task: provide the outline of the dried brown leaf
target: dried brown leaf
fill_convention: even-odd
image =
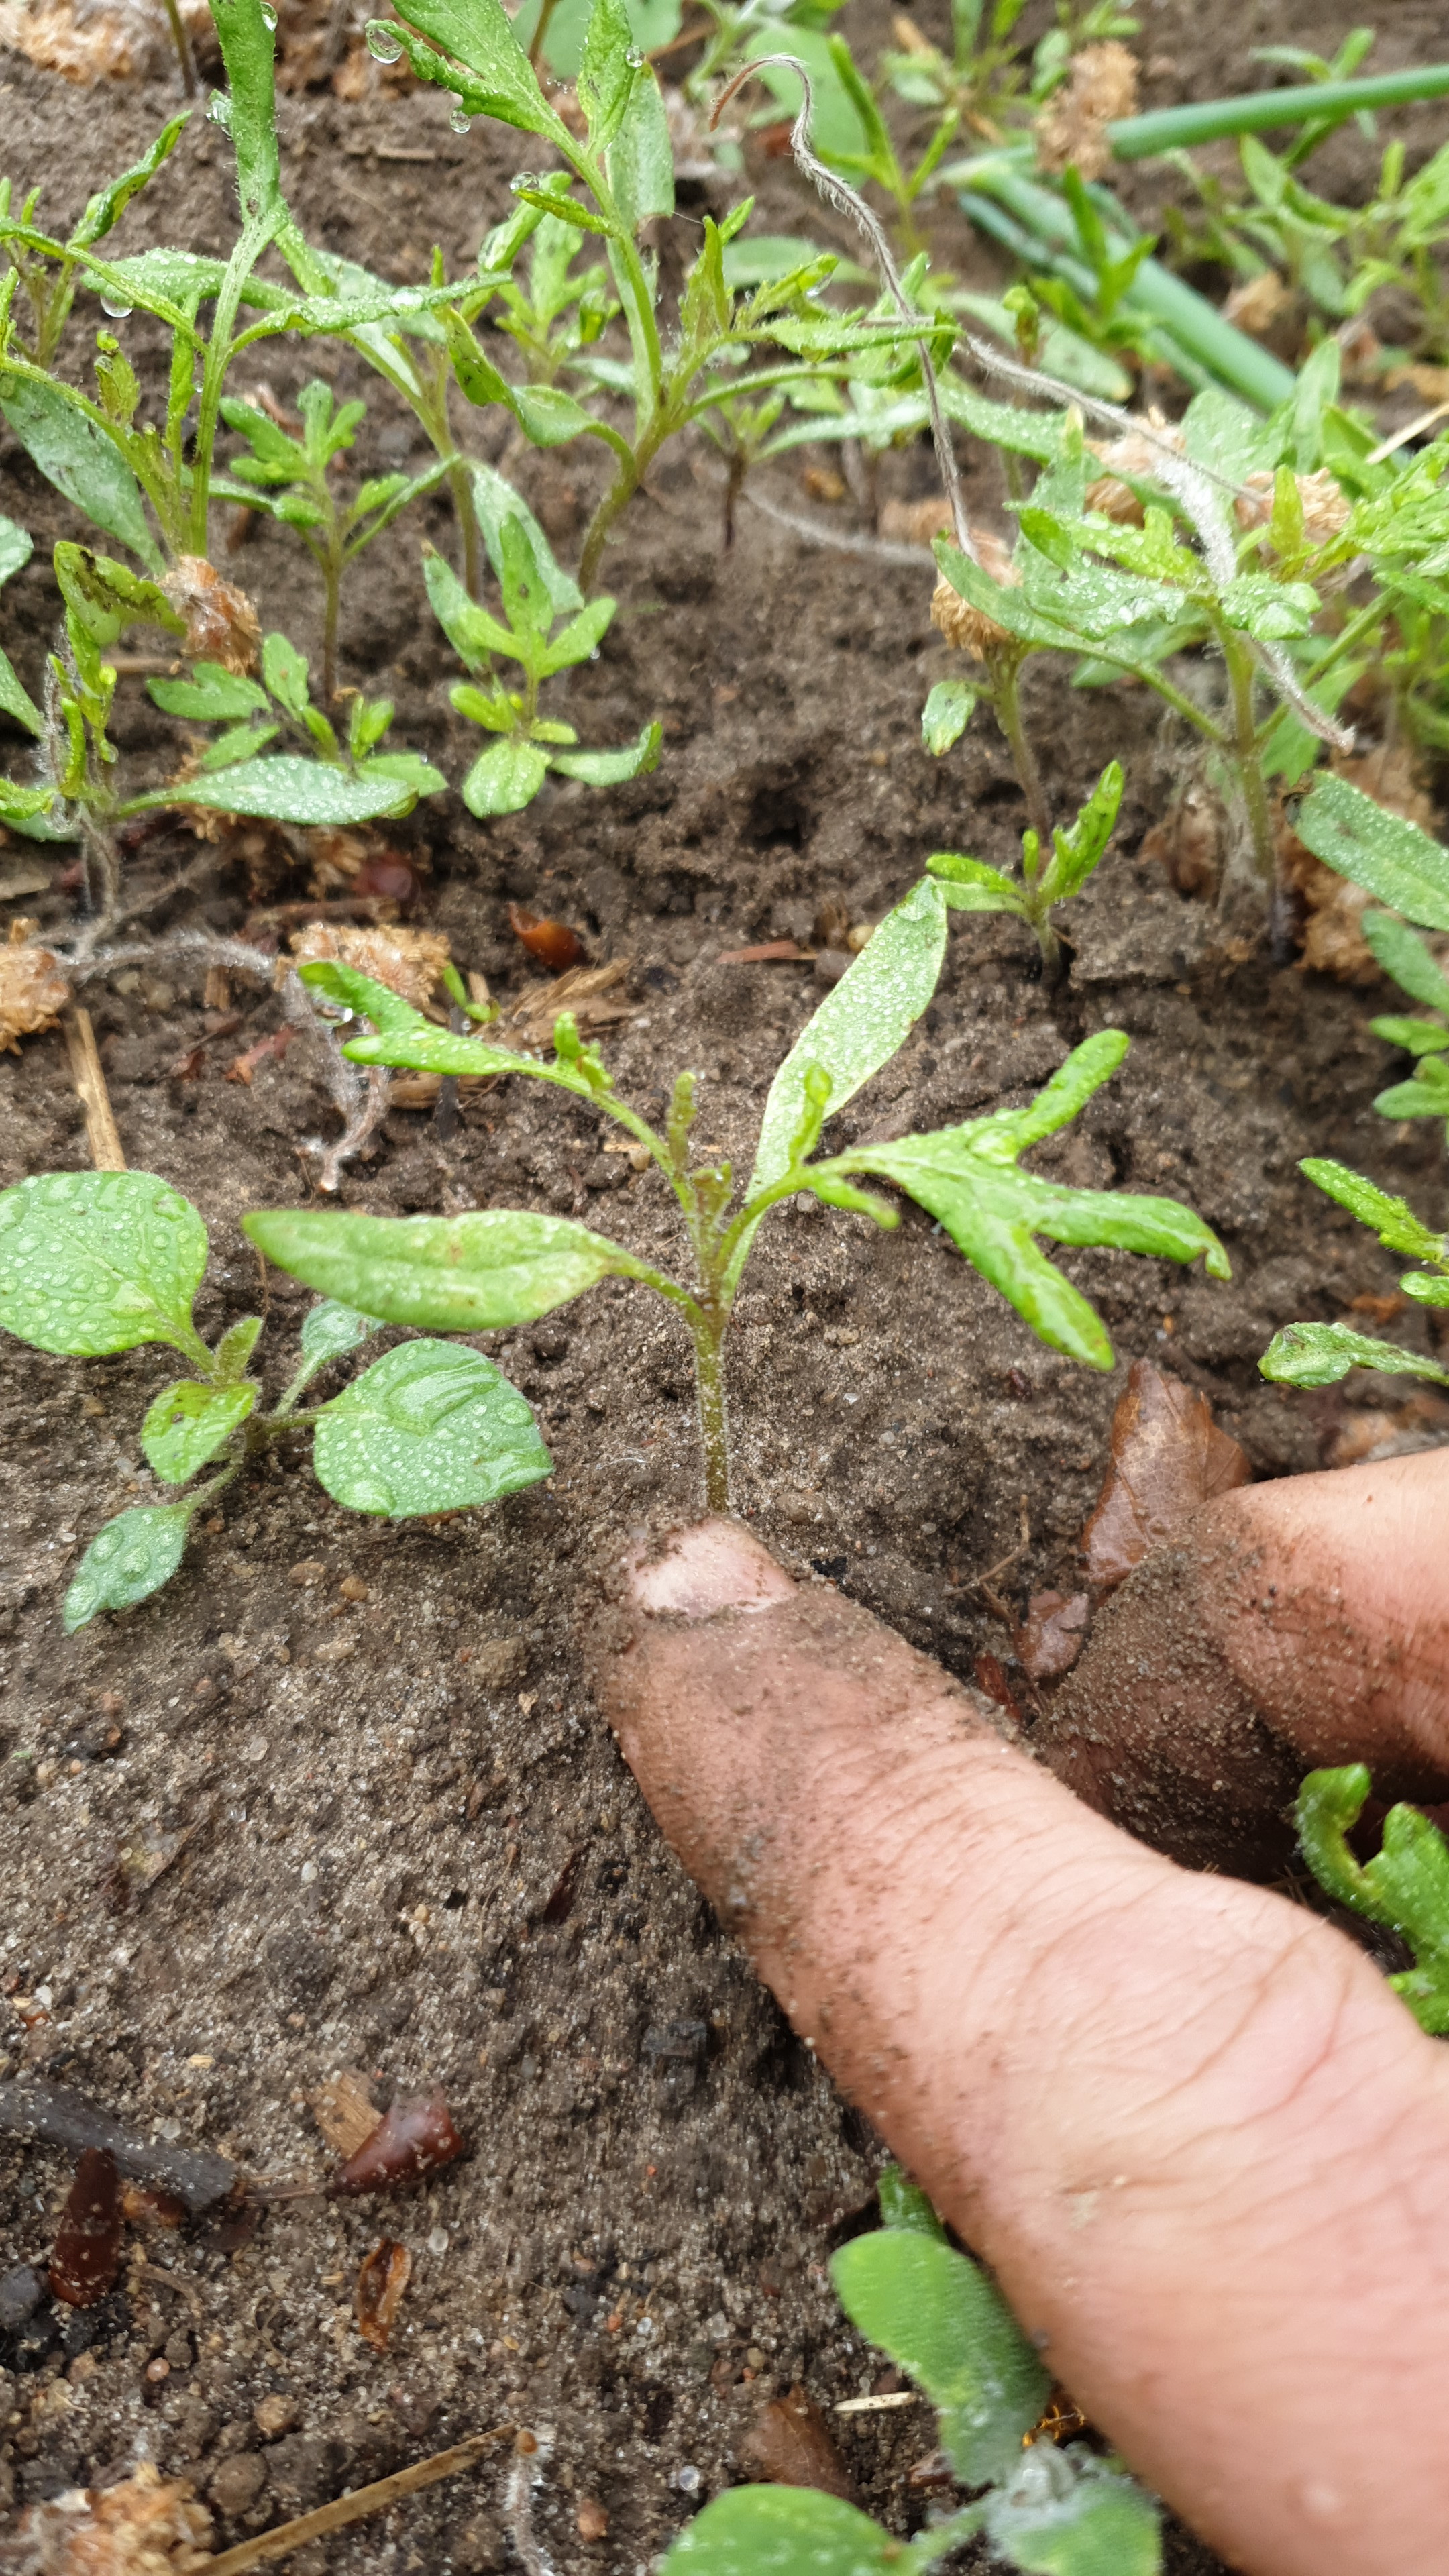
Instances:
[[[1068,1597],[1055,1590],[1044,1590],[1030,1596],[1026,1619],[1016,1637],[1016,1652],[1027,1674],[1034,1682],[1056,1677],[1071,1669],[1085,1643],[1090,1619],[1090,1602],[1086,1592]]]
[[[407,2248],[398,2241],[384,2238],[365,2258],[359,2270],[356,2287],[356,2314],[359,2333],[374,2349],[385,2352],[412,2271],[412,2258]]]
[[[585,956],[583,945],[574,931],[562,921],[539,917],[511,902],[508,907],[510,926],[530,954],[558,975],[583,964]]]
[[[1100,179],[1111,161],[1111,145],[1105,129],[1112,121],[1137,113],[1138,64],[1128,49],[1116,41],[1086,46],[1073,59],[1069,81],[1038,118],[1036,131],[1039,160],[1044,169],[1057,173],[1074,166],[1084,180]]]
[[[1146,1360],[1135,1362],[1111,1421],[1111,1462],[1097,1503],[1082,1536],[1089,1577],[1099,1589],[1111,1589],[1125,1578],[1154,1545],[1172,1537],[1205,1503],[1251,1480],[1251,1467],[1240,1445],[1215,1425],[1207,1398]]]
[[[529,988],[515,1003],[508,1017],[513,1027],[532,1039],[551,1030],[555,1019],[565,1010],[574,1016],[582,1033],[614,1025],[632,1016],[630,1006],[604,998],[626,980],[630,960],[620,958],[598,967],[577,967],[558,977],[552,984]]]
[[[420,1010],[430,1001],[444,966],[450,959],[449,940],[441,933],[395,927],[373,928],[336,923],[312,922],[290,935],[290,946],[298,964],[322,959],[342,963],[384,984]]]
[[[785,2397],[767,2404],[740,2445],[741,2458],[762,2478],[775,2483],[812,2488],[850,2502],[858,2502],[857,2492],[822,2414],[802,2386],[795,2385]]]
[[[21,918],[11,922],[8,943],[0,947],[0,1048],[19,1054],[19,1038],[53,1028],[70,999],[69,986],[56,956],[46,947],[29,944],[35,922]]]
[[[256,609],[247,594],[225,580],[205,557],[181,556],[167,574],[162,585],[171,604],[186,621],[186,653],[193,659],[217,663],[230,672],[244,676],[255,668],[262,638]]]

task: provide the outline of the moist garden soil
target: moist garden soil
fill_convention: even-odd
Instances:
[[[37,2069],[143,2128],[227,2153],[268,2187],[251,2237],[137,2237],[120,2286],[98,2310],[46,2312],[0,2350],[0,2496],[17,2507],[151,2459],[209,2493],[232,2540],[494,2423],[553,2429],[535,2527],[559,2569],[643,2570],[698,2503],[735,2479],[761,2402],[801,2382],[827,2414],[880,2370],[838,2311],[824,2267],[842,2232],[867,2222],[881,2144],[838,2096],[661,1843],[580,1676],[600,1568],[633,1529],[697,1509],[700,1475],[687,1343],[659,1303],[616,1282],[535,1327],[480,1339],[536,1405],[558,1472],[490,1513],[392,1526],[337,1510],[302,1465],[250,1473],[158,1599],[66,1639],[58,1615],[69,1571],[102,1519],[153,1491],[137,1432],[166,1365],[155,1350],[83,1365],[4,1344],[5,1534],[0,1653],[0,1980],[8,1997],[50,1997],[31,2029],[0,2000],[0,2070]],[[1065,1256],[1112,1329],[1119,1369],[1097,1377],[1045,1351],[912,1206],[895,1232],[793,1206],[764,1231],[728,1347],[738,1509],[800,1578],[834,1581],[963,1676],[1011,1643],[981,1584],[1018,1609],[1033,1587],[1070,1590],[1126,1364],[1145,1354],[1205,1391],[1262,1476],[1304,1471],[1377,1438],[1443,1438],[1437,1405],[1374,1386],[1314,1399],[1265,1385],[1254,1364],[1276,1326],[1393,1290],[1386,1256],[1298,1176],[1301,1154],[1337,1154],[1432,1211],[1441,1190],[1437,1128],[1389,1129],[1369,1108],[1387,1073],[1366,998],[1259,952],[1227,956],[1211,907],[1178,896],[1138,846],[1182,779],[1184,751],[1144,692],[1077,693],[1037,662],[1026,694],[1064,818],[1116,752],[1128,777],[1115,851],[1070,915],[1071,976],[1048,991],[1018,924],[957,918],[939,994],[902,1054],[831,1134],[902,1133],[1022,1100],[1094,1028],[1132,1033],[1126,1068],[1035,1164],[1074,1183],[1173,1193],[1203,1211],[1231,1249],[1231,1285],[1117,1254]],[[665,753],[654,777],[608,793],[556,783],[521,817],[479,826],[450,794],[395,835],[425,872],[422,914],[509,1004],[539,978],[508,924],[509,899],[575,925],[594,959],[630,961],[609,1054],[622,1089],[657,1116],[679,1067],[702,1075],[701,1144],[746,1159],[771,1071],[823,989],[810,962],[727,963],[728,951],[779,938],[816,948],[881,915],[940,846],[1011,864],[1023,813],[1003,746],[986,719],[940,764],[920,747],[920,704],[953,662],[926,618],[933,569],[811,548],[745,502],[723,552],[718,462],[704,445],[664,462],[608,560],[620,612],[600,657],[554,690],[585,742],[623,741],[658,713]],[[241,1213],[307,1196],[306,1141],[338,1130],[311,1040],[231,1081],[226,1066],[282,1021],[279,1001],[236,987],[243,1027],[178,1072],[206,1026],[198,969],[171,956],[87,990],[126,1156],[195,1200],[215,1246],[198,1318],[206,1335],[264,1303],[271,1382],[289,1374],[305,1295],[256,1263]],[[418,278],[437,239],[453,273],[508,202],[500,132],[454,136],[435,92],[343,103],[322,91],[283,100],[284,181],[308,231],[390,276]],[[679,1253],[666,1195],[579,1105],[516,1083],[465,1101],[455,1133],[400,1109],[342,1198],[383,1214],[513,1204],[573,1213],[654,1257]],[[368,556],[345,601],[343,676],[398,701],[397,736],[460,772],[470,754],[416,568],[418,540],[452,541],[442,505],[419,509]],[[0,158],[58,231],[175,107],[164,85],[78,91],[2,56]],[[309,2097],[343,2066],[365,2072],[375,2095],[442,2087],[470,2154],[408,2197],[335,2204]],[[511,2563],[500,2460],[293,2560],[297,2570],[487,2569]],[[1331,42],[1319,8],[1235,10],[1223,26],[1174,0],[1143,13],[1153,100],[1240,88],[1253,41]],[[60,1031],[4,1061],[0,1183],[89,1159]],[[234,237],[229,152],[200,119],[128,220],[127,248],[160,238],[223,252]],[[130,860],[128,895],[191,880],[145,927],[240,930],[254,906],[238,847],[174,834]],[[53,609],[47,558],[66,509],[12,443],[0,449],[4,507],[36,533],[35,561],[7,592],[7,643],[34,687]],[[865,2502],[904,2530],[926,2509],[907,2473],[934,2439],[926,2407],[829,2419]],[[412,421],[344,350],[271,344],[255,364],[283,403],[316,371],[371,403],[356,461],[368,473],[417,460]],[[58,2152],[0,2141],[0,2266],[45,2259],[70,2170]],[[224,564],[315,655],[312,569],[267,527]],[[351,2321],[357,2266],[383,2234],[407,2244],[414,2272],[388,2352],[371,2351]],[[592,456],[506,458],[567,559],[591,499]],[[856,247],[777,159],[755,176],[770,227]],[[117,739],[150,778],[169,742],[134,676],[121,685]],[[761,479],[766,498],[851,533],[859,514],[802,488],[799,458]],[[1434,9],[1404,6],[1381,53],[1384,68],[1429,48]],[[886,460],[884,490],[914,500],[934,488],[925,447]],[[75,898],[35,890],[8,904],[61,934]],[[997,461],[969,456],[972,511],[1000,510]],[[1350,134],[1323,184],[1362,185],[1372,158]],[[662,242],[666,262],[689,256],[700,185]],[[609,2536],[586,2548],[575,2515],[586,2494],[607,2507]],[[985,283],[981,254],[947,227],[942,255]],[[302,898],[305,867],[266,883],[268,900]],[[1174,2531],[1174,2570],[1217,2563]],[[33,866],[34,846],[10,842],[0,878]],[[469,429],[498,458],[496,416]],[[139,365],[149,326],[120,326]]]

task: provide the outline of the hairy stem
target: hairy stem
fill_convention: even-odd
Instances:
[[[1237,775],[1249,827],[1254,878],[1265,895],[1275,882],[1276,864],[1269,799],[1261,761],[1254,702],[1255,661],[1250,647],[1234,631],[1223,626],[1218,629],[1230,683],[1234,731],[1228,754]]]
[[[701,1440],[705,1472],[705,1503],[709,1513],[728,1513],[730,1506],[730,1488],[727,1407],[723,1365],[723,1340],[728,1310],[713,1299],[702,1301],[691,1317]]]
[[[1027,808],[1030,825],[1040,836],[1044,846],[1051,844],[1051,815],[1036,758],[1025,725],[1020,702],[1020,659],[1013,654],[990,665],[993,709],[1010,749]]]
[[[189,99],[196,98],[198,85],[193,53],[188,32],[177,0],[164,0],[164,5],[178,62],[184,95]]]

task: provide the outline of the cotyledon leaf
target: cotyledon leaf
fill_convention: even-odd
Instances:
[[[163,1506],[144,1506],[127,1510],[102,1527],[90,1544],[64,1599],[63,1622],[67,1634],[74,1633],[102,1610],[127,1608],[164,1586],[180,1565],[194,1503],[190,1500]]]
[[[471,1333],[535,1320],[611,1275],[648,1279],[649,1270],[621,1247],[570,1220],[524,1211],[482,1210],[451,1218],[379,1218],[351,1213],[302,1210],[251,1213],[242,1220],[245,1233],[269,1259],[320,1292],[386,1321],[431,1331]]]
[[[332,1299],[324,1299],[309,1309],[301,1327],[300,1346],[302,1356],[317,1370],[330,1361],[348,1353],[369,1337],[375,1329],[373,1320]]]
[[[154,1341],[171,1342],[194,1358],[201,1348],[191,1322],[191,1305],[206,1266],[207,1238],[203,1221],[192,1204],[153,1174],[126,1172],[42,1174],[0,1192],[0,1324],[36,1348],[76,1356],[108,1355]]]
[[[1004,2479],[1020,2461],[1022,2436],[1039,2420],[1049,2391],[1050,2376],[986,2271],[940,2239],[911,2229],[890,2228],[856,2238],[836,2254],[830,2267],[836,2292],[856,2328],[922,2386],[939,2412],[939,2439],[960,2481],[976,2487]]]
[[[184,804],[308,827],[321,826],[340,828],[409,811],[418,791],[408,783],[366,767],[358,774],[293,753],[247,760],[218,774],[214,783],[195,778],[135,798],[132,810]],[[439,772],[429,770],[421,792],[437,793],[447,784]]]
[[[460,1344],[417,1339],[388,1351],[322,1410],[315,1437],[314,1464],[320,1483],[346,1509],[396,1518],[486,1504],[552,1473],[553,1462],[528,1404],[491,1361]]]
[[[663,2576],[904,2576],[921,2561],[873,2520],[844,2500],[805,2488],[755,2486],[732,2489],[713,2500],[675,2541],[663,2563]]]
[[[924,879],[883,919],[864,948],[809,1021],[776,1072],[767,1100],[747,1196],[752,1197],[782,1179],[789,1167],[790,1148],[807,1108],[806,1077],[812,1067],[820,1067],[830,1080],[829,1115],[839,1110],[899,1049],[935,991],[946,943],[946,906],[939,886]]]
[[[252,1411],[258,1390],[255,1381],[240,1381],[224,1386],[208,1386],[196,1380],[181,1380],[163,1390],[152,1402],[143,1421],[141,1436],[142,1448],[154,1472],[167,1484],[182,1485],[215,1455],[233,1431]]]

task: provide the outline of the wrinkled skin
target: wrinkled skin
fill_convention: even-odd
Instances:
[[[1284,1848],[1280,1807],[1306,1767],[1361,1756],[1388,1789],[1449,1795],[1449,1452],[1234,1492],[1129,1580],[1047,1724],[1041,1758],[1004,1736],[986,1707],[829,1586],[797,1588],[737,1524],[708,1522],[628,1568],[622,1621],[601,1654],[600,1685],[623,1747],[666,1834],[811,2045],[1000,2281],[1057,2376],[1139,2472],[1244,2576],[1442,2576],[1449,2491],[1441,2396],[1449,2374],[1449,2052],[1425,2036],[1352,1939],[1285,1897],[1223,1874]],[[1101,1807],[1149,1832],[1159,1851],[1121,1831]]]

